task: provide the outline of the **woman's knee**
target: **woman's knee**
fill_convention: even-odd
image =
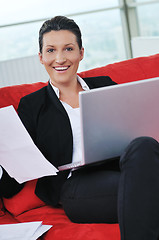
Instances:
[[[143,145],[144,147],[147,146],[155,144],[158,144],[157,140],[154,139],[154,138],[147,136],[140,136],[142,137],[138,137],[134,139],[130,142],[130,146],[134,144]]]
[[[135,161],[135,159],[137,159],[137,163],[140,164],[140,162],[148,160],[149,162],[151,157],[152,160],[156,155],[159,159],[159,144],[155,139],[151,137],[143,136],[144,137],[140,137],[136,138],[130,142],[123,154],[121,155],[120,162],[120,166],[123,166],[123,164],[129,161]]]

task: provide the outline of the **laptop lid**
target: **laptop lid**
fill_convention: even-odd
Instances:
[[[113,158],[120,156],[131,140],[140,136],[149,136],[159,140],[159,77],[155,78],[128,83],[106,87],[80,92],[79,98],[80,100],[81,122],[82,140],[83,164],[89,164],[95,162]]]

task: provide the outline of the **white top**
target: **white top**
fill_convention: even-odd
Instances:
[[[73,108],[68,104],[64,102],[61,101],[61,102],[66,110],[70,120],[73,136],[73,153],[72,162],[79,162],[82,158],[81,140],[81,135],[80,118],[80,109],[78,108]],[[89,88],[88,86],[81,77],[77,76],[77,79],[81,85],[82,89],[86,91],[90,89]],[[59,89],[57,88],[50,82],[50,83],[58,97],[59,99]]]

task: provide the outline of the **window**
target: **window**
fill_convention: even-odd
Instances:
[[[80,27],[82,32],[83,38],[83,43],[85,50],[85,56],[84,60],[80,64],[81,69],[87,69],[100,66],[105,65],[111,62],[118,61],[126,58],[126,54],[124,46],[124,42],[123,38],[121,21],[120,16],[120,11],[117,9],[109,11],[106,11],[83,15],[74,17],[74,19]]]
[[[159,36],[159,0],[125,0],[127,3],[127,13],[129,17],[129,23],[130,27],[131,37],[142,36]]]
[[[54,16],[55,15],[67,15],[72,18],[77,22],[81,29],[83,37],[83,44],[85,48],[85,60],[81,62],[80,70],[83,70],[103,65],[114,61],[118,61],[126,58],[122,30],[122,26],[120,16],[120,11],[118,5],[118,0],[106,0],[90,1],[81,0],[80,4],[74,4],[74,0],[63,1],[63,7],[61,10],[61,1],[57,1],[55,6],[52,0],[46,0],[45,3],[41,0],[36,0],[32,2],[31,0],[23,1],[14,0],[11,4],[13,5],[8,8],[13,10],[3,11],[8,4],[6,1],[0,11],[3,18],[2,24],[5,26],[0,28],[0,33],[1,37],[0,42],[0,49],[1,53],[0,57],[0,61],[34,55],[38,53],[38,32],[43,21],[37,19],[46,19]],[[84,7],[84,13],[83,10],[83,5]]]
[[[2,28],[0,28],[0,53],[1,51],[0,57],[0,61],[28,56],[37,54],[38,52],[38,32],[41,25],[41,21],[37,23],[33,23],[20,25],[11,26]]]
[[[150,4],[138,6],[137,9],[138,17],[139,29],[140,33],[139,31],[140,36],[159,36],[159,2],[157,3]]]
[[[56,5],[53,0],[28,0],[23,1],[19,0],[9,1],[5,0],[1,5],[0,12],[0,61],[34,55],[38,54],[38,33],[40,27],[45,20],[56,15],[65,15],[75,20],[81,29],[83,37],[83,44],[85,48],[85,57],[81,64],[80,71],[114,62],[123,60],[131,56],[131,38],[134,36],[159,36],[159,0],[100,0],[96,1],[88,0],[80,0],[80,5],[73,0],[63,1],[65,0],[56,1]]]

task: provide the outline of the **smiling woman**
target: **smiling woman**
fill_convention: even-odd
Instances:
[[[121,235],[121,240],[151,240],[157,240],[159,236],[159,195],[158,191],[159,181],[159,144],[154,138],[141,136],[135,139],[130,143],[120,156],[100,162],[98,165],[86,165],[80,168],[59,171],[56,176],[46,176],[37,180],[35,190],[36,196],[49,205],[56,207],[62,206],[66,214],[72,222],[81,223],[119,223]],[[74,20],[68,18],[63,16],[58,16],[44,22],[39,33],[39,40],[40,50],[39,57],[41,62],[45,67],[51,79],[46,86],[37,91],[23,97],[20,101],[18,108],[18,114],[28,132],[36,145],[49,162],[57,167],[71,163],[77,164],[82,158],[82,152],[80,119],[79,96],[79,92],[117,84],[108,76],[103,76],[84,78],[79,77],[77,73],[78,66],[83,57],[84,50],[82,45],[80,29]],[[3,170],[2,177],[0,183],[1,187],[0,195],[10,197],[24,187],[20,185]],[[99,144],[106,144],[105,142],[99,143],[94,136],[97,146],[97,151],[100,150]],[[102,110],[105,102],[100,102]],[[96,127],[92,128],[92,132],[96,131]]]
[[[79,107],[79,102],[78,95],[79,91],[82,91],[82,87],[77,80],[77,71],[79,66],[79,62],[83,59],[84,53],[84,49],[82,46],[81,32],[78,26],[74,22],[74,21],[61,16],[57,16],[51,20],[46,21],[42,26],[39,32],[39,47],[40,51],[39,54],[40,61],[44,66],[50,77],[51,84],[55,87],[59,89],[59,100],[63,101],[73,107]]]
[[[84,51],[83,46],[80,50],[77,40],[76,36],[71,32],[66,30],[56,31],[51,30],[53,31],[44,34],[43,38],[43,42],[42,53],[39,53],[40,58],[40,62],[44,65],[50,77],[52,84],[54,84],[58,88],[61,83],[64,84],[68,84],[71,80],[71,82],[76,81],[76,76],[79,64],[79,63],[83,58]]]

